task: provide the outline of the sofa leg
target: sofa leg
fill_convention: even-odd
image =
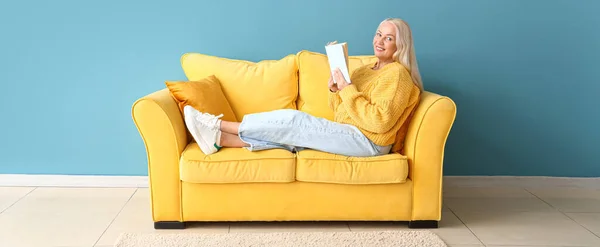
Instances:
[[[418,220],[416,221],[409,221],[408,226],[410,228],[438,228],[438,221],[432,220]]]
[[[157,229],[185,229],[185,222],[171,221],[161,221],[159,222],[154,222],[154,228]]]

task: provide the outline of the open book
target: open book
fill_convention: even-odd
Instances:
[[[348,52],[347,43],[339,43],[329,44],[325,47],[328,60],[330,68],[331,74],[338,68],[339,68],[343,75],[345,79],[348,83],[351,83],[349,71],[349,67]],[[334,83],[337,84],[337,83],[334,77]]]

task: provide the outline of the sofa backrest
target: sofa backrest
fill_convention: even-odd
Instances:
[[[330,71],[327,56],[321,53],[306,51],[300,51],[296,56],[299,72],[299,93],[297,103],[298,110],[308,113],[315,116],[333,120],[333,111],[329,108],[328,101],[328,82],[330,75]],[[363,65],[376,62],[376,56],[349,56],[350,69],[350,74],[356,69]]]
[[[214,74],[220,82],[223,92],[239,122],[246,114],[269,111],[279,109],[297,109],[296,101],[298,96],[298,73],[295,54],[289,55],[279,60],[265,60],[255,63],[249,61],[230,59],[196,53],[186,53],[181,58],[181,65],[186,76],[191,81],[196,81]]]

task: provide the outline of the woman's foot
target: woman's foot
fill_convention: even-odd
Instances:
[[[221,147],[219,144],[221,137],[221,132],[219,128],[221,120],[219,119],[224,115],[215,116],[211,114],[198,112],[195,108],[188,105],[184,107],[184,119],[187,127],[193,137],[198,144],[203,153],[207,155],[217,152]]]

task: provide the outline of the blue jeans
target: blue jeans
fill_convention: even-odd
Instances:
[[[390,153],[391,146],[378,146],[371,141],[356,127],[352,125],[338,123],[322,118],[316,117],[298,110],[283,109],[266,112],[245,115],[239,127],[238,135],[242,141],[250,145],[247,149],[251,151],[256,151],[276,148],[289,150],[290,152],[299,151],[305,149],[312,149],[325,152],[347,156],[361,157],[382,155]]]

